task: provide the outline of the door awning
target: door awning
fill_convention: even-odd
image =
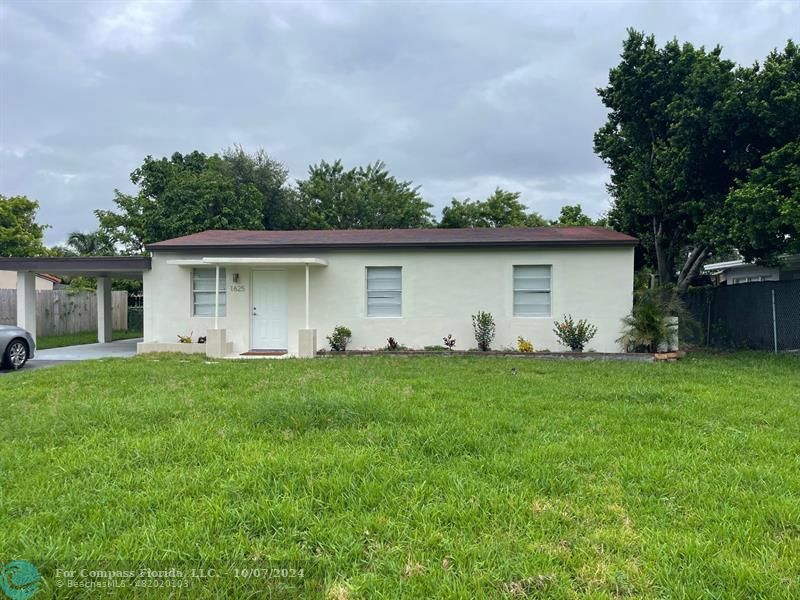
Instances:
[[[201,259],[178,259],[166,260],[167,264],[172,265],[191,267],[204,266],[313,266],[326,267],[328,264],[326,260],[318,258],[302,257],[205,257]]]

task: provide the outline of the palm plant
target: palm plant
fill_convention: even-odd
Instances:
[[[690,325],[692,320],[676,290],[671,286],[666,285],[637,291],[635,296],[634,303],[631,313],[622,320],[623,326],[623,335],[616,341],[627,351],[633,351],[656,352],[661,345],[669,341],[676,331],[678,324],[667,318],[672,317],[679,317],[680,321],[686,325]]]
[[[108,242],[99,232],[76,232],[69,233],[66,246],[79,255],[84,256],[113,255],[114,251],[112,246]]]

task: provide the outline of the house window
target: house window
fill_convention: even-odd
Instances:
[[[402,286],[401,267],[366,267],[367,287],[367,317],[401,317],[401,292]]]
[[[547,265],[513,266],[513,312],[514,316],[551,316],[551,266]]]
[[[226,275],[224,267],[219,269],[219,280],[215,289],[215,278],[216,268],[194,268],[192,274],[192,288],[193,316],[215,316],[215,293],[217,288],[219,291],[219,316],[225,316],[226,312]]]

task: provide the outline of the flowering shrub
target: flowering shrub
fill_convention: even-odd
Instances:
[[[519,352],[528,353],[533,352],[534,348],[532,343],[528,340],[521,336],[519,336],[517,340],[517,348]]]
[[[350,329],[344,326],[337,326],[331,336],[326,336],[332,351],[345,351],[347,346],[351,339],[352,333]]]
[[[584,319],[574,322],[572,315],[564,315],[564,319],[561,323],[554,321],[555,327],[553,331],[561,343],[569,348],[573,351],[582,352],[586,343],[594,337],[597,332],[596,326],[590,324]]]
[[[491,343],[495,336],[495,323],[492,314],[488,312],[480,311],[476,314],[472,315],[473,327],[477,344],[480,351],[489,351],[491,347]]]

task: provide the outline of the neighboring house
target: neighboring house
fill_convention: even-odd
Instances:
[[[704,266],[705,272],[709,274],[716,285],[733,285],[756,282],[787,280],[800,279],[800,255],[785,256],[781,265],[774,267],[760,266],[752,263],[748,263],[741,259],[723,262],[708,264]]]
[[[36,273],[35,282],[35,290],[50,290],[54,289],[54,285],[61,284],[60,278],[46,273]],[[0,289],[16,289],[17,285],[17,271],[12,271],[0,270]]]
[[[482,310],[491,312],[497,325],[494,348],[515,346],[518,335],[530,339],[537,349],[563,350],[553,333],[553,321],[567,314],[590,320],[599,330],[586,349],[617,352],[622,318],[628,314],[632,306],[634,238],[600,227],[552,227],[546,228],[283,231],[207,231],[146,246],[152,254],[151,269],[144,271],[144,342],[140,351],[159,350],[158,344],[176,343],[178,335],[209,336],[209,342],[220,343],[223,355],[269,350],[307,357],[327,345],[325,338],[339,324],[352,329],[351,348],[383,348],[390,336],[410,348],[439,345],[449,333],[457,339],[456,350],[476,347],[470,316]]]

